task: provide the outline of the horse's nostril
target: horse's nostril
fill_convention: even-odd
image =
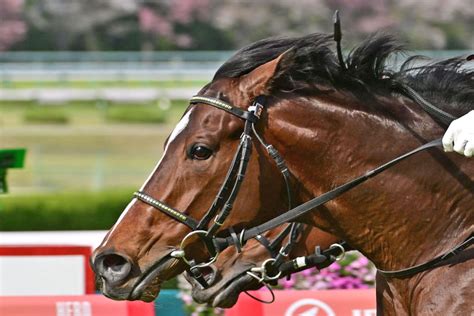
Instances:
[[[98,258],[94,263],[96,270],[100,276],[110,283],[117,283],[125,279],[129,274],[131,270],[131,264],[127,258],[118,254],[110,254],[104,255]]]
[[[126,259],[123,257],[119,255],[115,254],[110,254],[112,255],[107,255],[103,260],[103,266],[110,269],[115,272],[120,271],[122,270],[124,266],[128,263]]]

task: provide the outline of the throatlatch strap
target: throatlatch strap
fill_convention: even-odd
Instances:
[[[172,208],[160,201],[155,199],[152,197],[142,192],[134,192],[134,196],[141,201],[151,206],[165,214],[180,222],[184,224],[193,230],[196,230],[197,225],[198,225],[197,221],[192,218],[185,215],[181,212]]]

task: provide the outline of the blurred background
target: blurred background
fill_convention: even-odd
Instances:
[[[8,169],[9,194],[0,197],[0,231],[30,231],[105,230],[112,225],[130,199],[131,193],[141,185],[160,157],[165,139],[187,106],[187,100],[212,78],[214,72],[237,48],[269,36],[300,35],[316,32],[332,33],[332,16],[335,9],[340,9],[343,29],[343,46],[346,52],[371,32],[386,29],[397,35],[412,52],[439,58],[471,53],[474,46],[474,0],[304,0],[298,1],[162,0],[158,1],[116,0],[81,1],[77,0],[0,0],[0,148],[26,148],[27,152],[24,169]],[[368,278],[360,284],[373,285],[373,278]],[[328,283],[325,288],[338,287]]]
[[[299,35],[315,32],[332,32],[332,15],[335,9],[341,10],[344,37],[343,45],[348,49],[372,32],[385,29],[395,33],[409,48],[431,56],[444,57],[460,54],[474,47],[474,0],[425,0],[373,1],[369,0],[235,1],[202,0],[158,1],[116,0],[84,1],[72,0],[0,0],[0,131],[2,147],[28,147],[26,170],[10,172],[11,194],[23,194],[74,191],[96,191],[114,187],[138,187],[160,156],[163,140],[186,106],[186,99],[212,78],[213,72],[238,48],[268,36]]]

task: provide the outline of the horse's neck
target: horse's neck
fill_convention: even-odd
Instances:
[[[346,239],[351,245],[365,254],[381,269],[402,268],[428,260],[452,247],[473,230],[474,218],[469,210],[474,204],[472,179],[474,168],[454,154],[447,156],[437,149],[422,153],[379,175],[322,207],[319,212],[313,212],[305,219],[312,224]],[[310,195],[318,195],[352,179],[418,146],[421,142],[441,136],[443,130],[415,108],[402,106],[394,116],[409,117],[405,126],[391,120],[353,108],[349,109],[338,106],[327,100],[318,99],[306,105],[303,100],[283,102],[269,110],[267,138],[275,144],[285,158],[293,175]]]

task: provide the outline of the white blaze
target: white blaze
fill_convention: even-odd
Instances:
[[[171,134],[165,147],[165,149],[161,158],[143,185],[140,189],[140,191],[143,190],[146,185],[149,181],[160,165],[164,157],[171,142],[175,140],[178,135],[186,128],[189,122],[190,115],[193,109],[191,109],[181,119],[173,130]],[[106,244],[108,240],[112,235],[115,229],[119,224],[133,205],[137,200],[135,197],[128,205],[124,210],[117,221],[112,228],[106,240],[102,244]]]
[[[149,181],[160,165],[163,159],[167,152],[167,150],[170,144],[187,126],[189,122],[189,118],[191,113],[194,108],[190,110],[182,117],[182,118],[175,127],[168,139],[168,140],[161,158],[143,185],[139,190],[143,190],[146,185]]]

